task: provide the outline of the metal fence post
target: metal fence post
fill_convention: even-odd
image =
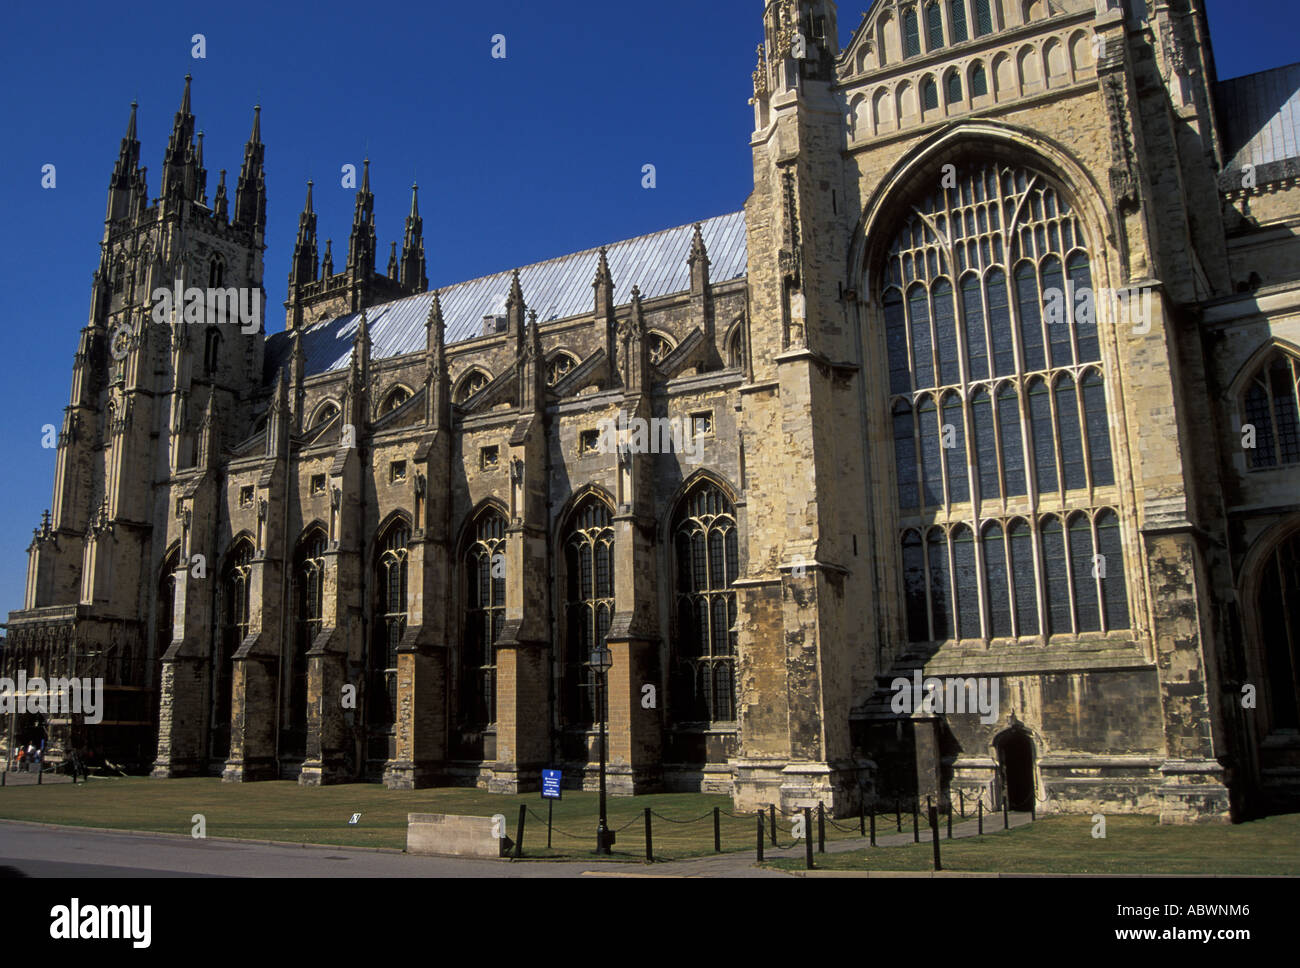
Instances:
[[[814,868],[813,859],[813,853],[811,835],[811,826],[812,820],[810,807],[804,807],[803,810],[805,823],[804,828],[805,851],[806,857],[806,868],[810,870]]]
[[[937,807],[931,805],[928,811],[932,834],[933,856],[934,871],[941,871],[942,867],[940,857],[940,850]]]
[[[776,809],[775,804],[769,804],[770,830],[770,838],[773,846],[777,846],[776,815]]]
[[[873,847],[877,846],[876,835],[876,817],[873,811],[870,816],[870,845]]]
[[[825,814],[823,802],[819,801],[818,808],[818,853],[825,853]]]
[[[652,821],[651,808],[644,809],[646,862],[653,862]]]
[[[757,838],[756,842],[757,862],[763,862],[764,856],[764,840],[765,834],[763,817],[761,811],[756,815],[757,825]]]
[[[714,846],[715,852],[721,852],[720,823],[720,808],[715,807],[713,811]]]
[[[983,834],[983,811],[982,794],[978,802],[978,833],[981,837]]]
[[[896,796],[896,832],[900,833],[902,832],[901,823],[901,799]]]

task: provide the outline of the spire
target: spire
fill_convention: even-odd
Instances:
[[[426,423],[435,431],[450,427],[450,392],[445,357],[445,325],[440,302],[440,294],[436,289],[426,321],[426,360],[425,379],[426,401]]]
[[[539,324],[536,311],[530,310],[528,316],[528,333],[519,357],[518,368],[519,403],[521,413],[531,412],[538,413],[545,405],[546,393],[546,363],[542,349]]]
[[[254,119],[249,139],[245,146],[236,192],[234,224],[264,233],[266,198],[264,159],[265,148],[261,141],[260,126],[260,105],[254,105]]]
[[[597,326],[604,326],[604,334],[606,361],[611,373],[616,365],[617,349],[614,304],[614,283],[607,259],[606,247],[601,247],[596,275],[593,282],[594,296],[594,315]]]
[[[325,252],[322,258],[321,269],[321,279],[327,279],[334,274],[334,268],[332,256],[332,240],[327,238]]]
[[[411,210],[406,220],[400,271],[400,283],[407,292],[416,293],[427,290],[428,284],[422,234],[422,220],[418,211],[418,184],[412,184]]]
[[[714,341],[714,317],[710,287],[709,268],[710,264],[702,234],[701,223],[695,223],[694,228],[691,249],[687,260],[690,277],[690,295],[693,320],[699,323],[705,335],[708,347],[712,348]],[[709,349],[710,354],[716,353],[716,349]]]
[[[199,131],[197,135],[197,144],[195,153],[197,172],[197,180],[195,188],[195,200],[204,205],[207,205],[206,190],[206,173],[203,160],[204,132]]]
[[[695,223],[693,227],[693,233],[690,253],[687,261],[693,272],[698,264],[702,261],[705,268],[710,264],[702,234],[702,228],[701,223]]]
[[[290,288],[313,281],[317,278],[317,259],[316,216],[313,209],[313,182],[309,179],[303,211],[300,215],[298,230],[293,253],[289,282]]]
[[[191,75],[187,74],[181,105],[174,117],[173,129],[169,139],[164,159],[162,183],[162,197],[167,200],[198,200],[198,173],[199,163],[194,141],[194,118],[191,112]]]
[[[349,373],[345,387],[343,403],[343,424],[354,426],[359,433],[367,423],[370,351],[367,314],[362,310],[358,326],[355,332],[352,350],[349,362]]]
[[[387,268],[387,276],[396,282],[398,273],[398,264],[396,248],[397,244],[395,240],[390,242],[390,255]]]
[[[366,311],[362,309],[357,329],[354,335],[354,350],[357,354],[362,377],[368,381],[370,369],[371,351],[371,341],[369,335],[369,325]]]
[[[374,273],[376,252],[376,240],[373,211],[374,197],[370,190],[369,169],[369,160],[365,159],[363,163],[364,169],[362,186],[357,192],[354,210],[354,218],[350,236],[347,269],[354,274],[354,282],[367,282]]]
[[[132,216],[131,193],[139,180],[139,160],[140,146],[137,136],[137,102],[132,100],[130,116],[125,134],[121,141],[119,156],[111,176],[106,217],[106,221],[116,221]]]
[[[619,354],[619,368],[625,392],[636,393],[648,388],[649,360],[641,293],[638,286],[632,288],[631,312],[629,318],[620,324],[618,330]]]
[[[516,343],[516,356],[521,351],[524,337],[525,316],[526,306],[523,296],[518,268],[512,272],[511,286],[506,302],[507,332],[514,335]]]
[[[288,404],[287,388],[284,368],[279,368],[277,372],[270,403],[270,410],[267,423],[266,448],[265,452],[267,456],[274,457],[278,456],[284,451],[288,438],[288,426],[290,415]]]

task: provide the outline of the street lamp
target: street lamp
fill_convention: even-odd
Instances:
[[[600,717],[599,764],[599,820],[597,834],[597,854],[609,854],[613,837],[607,826],[606,803],[606,714],[603,700],[607,674],[612,664],[612,653],[604,643],[600,643],[591,651],[590,666],[597,674],[596,687],[596,709]]]

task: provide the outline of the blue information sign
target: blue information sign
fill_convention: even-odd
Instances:
[[[561,799],[561,786],[562,772],[558,770],[543,769],[542,774],[542,797],[552,799]]]

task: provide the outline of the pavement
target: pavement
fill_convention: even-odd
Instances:
[[[243,841],[224,838],[194,839],[184,835],[131,832],[0,820],[0,876],[103,878],[196,877],[426,878],[431,877],[553,878],[558,877],[790,877],[786,872],[756,867],[754,850],[652,864],[599,861],[484,860],[410,855],[398,850]],[[880,819],[878,844],[881,848],[914,843],[907,817],[901,834]],[[765,844],[765,859],[805,856],[803,842],[779,849]],[[827,841],[827,853],[865,848],[867,839]],[[954,839],[978,835],[974,820],[954,824]],[[1000,814],[985,817],[985,832],[1003,829]],[[1032,821],[1029,814],[1011,814],[1010,827],[1023,827]],[[921,842],[929,842],[929,830],[920,830]]]

